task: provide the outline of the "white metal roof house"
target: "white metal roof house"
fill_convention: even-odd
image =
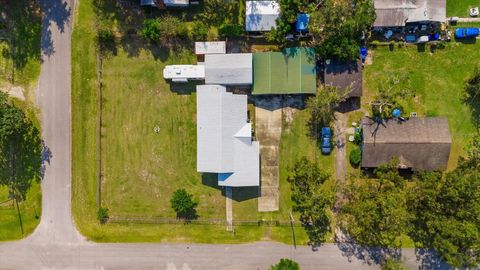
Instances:
[[[234,86],[251,85],[253,82],[253,58],[251,53],[241,53],[237,54],[209,54],[205,55],[205,84],[216,84]]]
[[[217,54],[225,54],[226,52],[226,42],[224,41],[216,41],[214,42],[195,42],[195,53],[196,55]]]
[[[187,82],[190,80],[203,80],[205,77],[205,66],[201,65],[167,65],[163,71],[163,77],[166,79],[170,79],[174,82]]]
[[[406,23],[423,22],[446,22],[446,0],[375,0],[374,4],[377,16],[373,26],[376,27],[404,27]]]
[[[249,186],[259,186],[260,178],[260,168],[259,145],[259,141],[252,141],[251,125],[248,121],[247,114],[247,95],[237,95],[226,91],[226,87],[218,85],[199,85],[197,88],[197,171],[208,173],[218,173],[218,186],[238,187]]]
[[[280,15],[280,7],[277,1],[246,1],[246,32],[262,32],[269,31],[273,28],[276,28],[276,20]]]

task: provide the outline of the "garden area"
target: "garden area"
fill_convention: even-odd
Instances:
[[[225,201],[224,190],[216,185],[216,177],[207,174],[203,175],[196,172],[196,97],[194,84],[169,84],[163,79],[162,72],[166,64],[187,64],[197,62],[193,53],[193,41],[188,38],[178,38],[178,33],[167,43],[156,43],[142,37],[142,31],[132,31],[142,27],[141,19],[126,14],[96,15],[94,10],[98,7],[91,1],[81,1],[77,10],[72,52],[73,64],[72,98],[73,126],[73,211],[76,223],[82,233],[92,240],[109,242],[124,241],[170,242],[185,241],[212,243],[233,243],[263,240],[275,240],[291,244],[290,212],[292,208],[290,185],[287,179],[294,163],[303,155],[315,159],[315,143],[309,138],[307,123],[309,113],[295,110],[290,118],[284,120],[280,149],[280,211],[262,214],[257,211],[258,199],[258,188],[234,188],[233,195],[234,234],[225,230]],[[165,224],[165,220],[177,218],[170,202],[173,193],[183,187],[198,203],[196,207],[196,219],[189,223]],[[102,81],[102,116],[101,139],[97,138],[98,97],[96,31],[97,19],[102,31],[113,31],[114,46],[103,46]],[[102,177],[100,198],[102,207],[107,209],[111,221],[101,225],[97,218],[98,173],[100,169]],[[317,163],[323,169],[333,174],[333,156],[322,156],[317,152]],[[296,221],[295,231],[297,244],[306,244],[308,240],[305,232],[298,221],[298,215],[294,214]],[[115,16],[127,16],[125,26],[106,18]],[[193,15],[188,12],[171,13],[186,19]],[[97,151],[101,145],[101,166],[97,161]],[[212,23],[221,27],[224,23]],[[249,221],[242,225],[240,221]]]
[[[29,162],[35,172],[23,167],[19,167],[19,171],[23,176],[18,176],[17,181],[25,188],[17,189],[17,182],[14,181],[13,190],[17,191],[12,193],[12,183],[5,176],[6,169],[4,162],[0,167],[0,171],[3,180],[0,180],[0,235],[0,241],[20,239],[33,232],[40,220],[41,210],[41,189],[39,179],[40,167],[37,158],[40,137],[38,133],[39,127],[35,102],[35,90],[40,72],[40,62],[41,48],[40,43],[41,15],[40,8],[35,1],[25,0],[19,0],[0,5],[0,90],[15,97],[10,99],[5,103],[5,97],[1,97],[2,108],[2,137],[8,128],[9,123],[5,121],[3,109],[12,111],[19,117],[24,118],[26,125],[36,131],[36,135],[31,134],[31,144],[26,144],[24,150],[19,150],[18,154],[26,158],[25,162]],[[8,159],[8,153],[4,145],[3,136],[1,149],[2,155]],[[12,104],[13,108],[6,104]],[[24,132],[18,130],[14,132]]]

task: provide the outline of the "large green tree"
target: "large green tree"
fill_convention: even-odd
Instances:
[[[479,66],[476,66],[471,77],[467,81],[465,87],[465,96],[464,101],[470,106],[472,114],[472,118],[479,131],[480,129],[480,70]]]
[[[397,247],[400,243],[396,241],[401,234],[407,232],[409,217],[407,210],[406,199],[406,195],[404,187],[404,179],[399,175],[397,167],[397,160],[393,160],[385,165],[381,166],[375,171],[376,179],[369,179],[352,181],[347,189],[346,196],[347,201],[341,210],[340,224],[343,229],[360,244],[369,246],[384,247]]]
[[[309,125],[310,127],[312,136],[318,138],[318,131],[323,127],[330,127],[335,119],[335,108],[337,108],[340,102],[344,101],[347,93],[340,93],[336,87],[326,86],[320,88],[315,96],[308,98],[306,105],[307,108],[310,113]]]
[[[12,104],[5,93],[0,92],[0,184],[8,186],[15,198],[20,200],[25,199],[27,193],[33,181],[39,181],[41,177],[42,145],[39,131],[28,117],[17,107]]]
[[[319,245],[325,241],[326,234],[330,231],[330,223],[331,219],[328,210],[332,205],[334,200],[334,194],[323,185],[326,180],[329,179],[330,175],[320,170],[317,163],[311,162],[305,156],[295,163],[292,174],[287,179],[291,184],[291,198],[294,204],[292,209],[300,214],[300,219],[306,230],[310,240],[310,244],[315,245]]]
[[[467,157],[460,159],[458,167],[453,171],[443,175],[439,172],[418,174],[417,184],[408,203],[409,209],[414,215],[412,237],[420,247],[434,248],[443,260],[456,267],[470,267],[477,266],[480,262],[480,161],[479,152],[480,140],[476,139],[468,153]]]
[[[198,203],[193,197],[193,195],[188,193],[185,189],[177,189],[173,194],[170,201],[172,209],[176,212],[177,216],[177,217],[182,218],[189,219],[196,218],[196,210],[195,208],[197,207]]]
[[[372,0],[324,0],[312,14],[309,26],[309,31],[313,36],[312,45],[316,47],[317,53],[324,58],[334,58],[342,60],[353,60],[359,57],[360,42],[362,36],[367,34],[376,17],[373,2]]]

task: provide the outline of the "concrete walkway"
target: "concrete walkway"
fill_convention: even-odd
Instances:
[[[226,208],[226,217],[227,227],[227,231],[233,231],[233,219],[232,200],[232,187],[225,187]]]
[[[281,97],[270,97],[268,98],[257,98],[255,101],[255,132],[256,138],[260,143],[261,167],[261,179],[260,196],[258,200],[258,211],[262,212],[279,211],[279,148],[282,125],[282,101]]]

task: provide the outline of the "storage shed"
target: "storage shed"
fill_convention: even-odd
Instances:
[[[246,31],[249,32],[262,32],[269,31],[273,28],[276,28],[276,20],[280,15],[280,7],[277,1],[246,1],[246,17],[245,15]]]

